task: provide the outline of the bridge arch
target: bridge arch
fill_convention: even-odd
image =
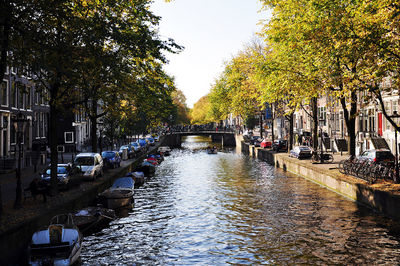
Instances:
[[[185,136],[211,136],[212,141],[215,142],[221,142],[223,146],[231,147],[235,147],[236,145],[235,133],[233,132],[221,131],[188,131],[186,132],[174,132],[170,134],[168,134],[164,136],[163,145],[169,146],[172,147],[180,147],[182,142],[182,137]]]

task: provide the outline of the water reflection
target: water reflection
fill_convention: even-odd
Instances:
[[[282,173],[265,163],[256,161],[228,151],[220,152],[216,155],[209,155],[201,149],[209,145],[208,139],[200,137],[188,137],[180,150],[174,150],[158,168],[155,176],[144,187],[136,190],[134,207],[127,216],[114,221],[110,227],[97,234],[85,238],[82,259],[83,263],[89,265],[97,264],[196,265],[254,264],[397,264],[399,260],[399,223],[375,214],[363,207],[317,185],[300,178]]]

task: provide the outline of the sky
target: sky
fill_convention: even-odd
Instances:
[[[187,105],[191,108],[203,96],[209,93],[211,86],[224,69],[224,62],[228,61],[244,47],[262,27],[259,22],[266,19],[270,16],[267,11],[259,12],[262,6],[258,0],[177,0],[167,3],[163,0],[155,0],[151,7],[154,14],[161,17],[159,32],[162,38],[173,38],[176,43],[186,48],[179,54],[167,54],[168,63],[165,67],[166,72],[170,75],[175,77],[175,83],[177,88],[183,91],[187,99]]]

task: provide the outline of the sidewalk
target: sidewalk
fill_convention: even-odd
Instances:
[[[14,202],[16,195],[16,187],[17,181],[16,176],[16,172],[15,170],[8,173],[0,174],[0,185],[2,200],[4,207],[9,205]],[[21,175],[22,189],[27,188],[32,180],[36,177],[40,177],[40,173],[51,163],[48,157],[46,165],[37,165],[36,173],[33,166],[26,167],[21,169]],[[62,156],[60,154],[58,163],[65,163],[72,162],[72,158],[76,156],[71,153],[67,153]]]

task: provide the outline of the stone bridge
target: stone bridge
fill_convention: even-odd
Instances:
[[[165,135],[164,138],[163,145],[164,145],[172,147],[180,147],[182,142],[182,136],[206,136],[211,137],[213,143],[214,142],[221,142],[223,146],[229,146],[233,147],[237,145],[236,144],[235,133],[230,131],[188,131],[184,132],[175,132]]]

